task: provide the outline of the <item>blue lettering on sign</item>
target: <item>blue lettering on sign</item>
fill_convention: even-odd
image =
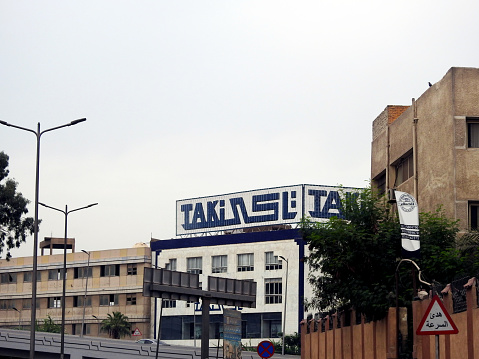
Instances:
[[[340,218],[344,218],[341,208],[341,202],[340,197],[338,191],[329,191],[329,193],[325,190],[314,190],[310,189],[307,194],[313,196],[314,200],[314,204],[313,211],[309,211],[309,215],[313,218],[330,218],[334,216]],[[324,204],[321,209],[321,197],[326,197]]]
[[[278,221],[280,216],[280,202],[282,205],[281,215],[283,220],[288,219],[293,219],[297,216],[296,205],[296,191],[291,191],[291,197],[288,192],[282,192],[282,202],[280,199],[281,193],[270,193],[252,196],[251,209],[247,208],[243,197],[230,198],[229,203],[233,217],[231,218],[225,218],[225,208],[226,204],[225,200],[217,200],[206,202],[206,213],[203,202],[198,202],[194,204],[184,204],[180,206],[181,211],[184,215],[184,222],[181,226],[186,230],[231,226],[236,225]]]
[[[342,212],[340,193],[337,191],[315,190],[311,189],[308,191],[308,195],[313,196],[314,202],[313,210],[309,211],[309,215],[313,218],[326,218],[337,217],[343,219],[345,218]],[[358,197],[359,193],[355,192],[345,192],[346,198]],[[325,201],[323,206],[321,207],[321,197],[326,197]]]

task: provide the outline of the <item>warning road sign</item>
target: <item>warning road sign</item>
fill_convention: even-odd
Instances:
[[[458,334],[458,329],[446,309],[439,297],[436,294],[432,299],[432,300],[427,309],[424,316],[421,321],[417,329],[416,334],[419,335],[430,335],[453,334]]]
[[[135,336],[141,336],[142,334],[140,330],[138,329],[140,328],[135,328],[135,329],[132,335]]]

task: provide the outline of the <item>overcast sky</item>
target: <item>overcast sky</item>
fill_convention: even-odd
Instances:
[[[98,202],[96,207],[70,214],[68,222],[68,237],[75,237],[77,251],[132,247],[135,243],[175,237],[176,200],[286,185],[311,184],[363,187],[370,178],[371,123],[387,105],[408,105],[428,89],[428,82],[438,82],[451,67],[479,67],[478,25],[479,1],[359,1],[355,0],[291,1],[178,1],[100,1],[0,1],[0,119],[23,127],[48,129],[86,116],[87,122],[43,134],[41,141],[40,201],[54,207],[72,209]],[[10,176],[19,183],[19,190],[30,200],[29,215],[34,216],[35,135],[0,125],[0,149],[10,156]],[[41,225],[39,239],[49,236],[64,237],[64,215],[40,206]],[[32,236],[23,247],[12,252],[13,257],[33,254]]]

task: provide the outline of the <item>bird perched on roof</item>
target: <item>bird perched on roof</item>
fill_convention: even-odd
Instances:
[[[430,82],[428,82],[429,87],[432,87],[432,83]]]

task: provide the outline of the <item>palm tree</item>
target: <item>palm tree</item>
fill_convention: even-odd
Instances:
[[[127,335],[131,337],[131,324],[128,320],[128,317],[124,315],[120,312],[113,312],[112,315],[108,313],[106,319],[102,321],[101,326],[101,331],[108,331],[110,338],[116,339],[120,339],[122,337]]]

